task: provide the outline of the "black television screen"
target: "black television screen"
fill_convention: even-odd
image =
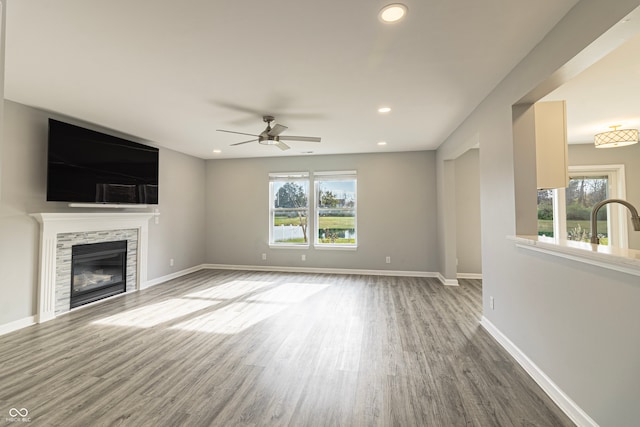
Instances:
[[[47,201],[57,201],[85,203],[158,204],[158,171],[159,149],[149,146],[51,119],[49,121],[47,184]]]

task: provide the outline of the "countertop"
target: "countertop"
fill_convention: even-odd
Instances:
[[[517,235],[515,236],[508,236],[518,247],[570,259],[581,262],[626,273],[640,276],[640,250],[619,248],[610,246],[591,244],[592,243],[556,239],[543,236],[529,236]]]

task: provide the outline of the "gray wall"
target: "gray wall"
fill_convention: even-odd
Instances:
[[[409,152],[402,153],[288,157],[276,158],[213,160],[207,161],[207,260],[216,264],[339,268],[437,272],[434,152]],[[340,250],[292,249],[268,248],[268,220],[269,198],[268,174],[272,172],[327,171],[333,170],[358,170],[357,205],[358,247],[356,251]],[[391,264],[385,264],[385,256],[391,256]],[[261,259],[261,253],[267,253],[267,261]],[[301,261],[301,254],[306,254],[307,261]]]
[[[596,149],[593,144],[578,144],[569,146],[568,154],[569,158],[569,165],[573,166],[584,165],[594,165],[621,164],[625,165],[626,199],[640,210],[640,144],[608,149]],[[629,212],[625,209],[628,222],[628,230],[629,248],[636,249],[640,249],[640,232],[634,231],[629,219]]]
[[[514,176],[520,172],[514,163],[513,146],[512,106],[640,4],[638,1],[624,0],[609,2],[582,0],[559,23],[492,92],[437,151],[437,168],[455,158],[479,134],[483,271],[483,315],[494,325],[534,363],[571,399],[601,426],[628,426],[637,424],[640,414],[637,398],[640,394],[640,331],[639,327],[640,283],[637,276],[623,274],[556,257],[539,254],[519,249],[505,237],[515,234],[515,217]],[[489,306],[489,296],[495,297],[495,310]],[[531,182],[531,191],[535,198],[535,182]],[[441,260],[441,272],[446,264],[446,260]],[[444,174],[438,174],[438,180],[444,179]],[[546,89],[539,97],[546,95]]]
[[[462,274],[482,274],[481,238],[480,203],[480,190],[479,149],[471,149],[455,160],[456,225],[457,273]]]
[[[24,319],[35,314],[37,299],[38,259],[39,247],[39,224],[27,214],[38,212],[77,212],[82,209],[69,208],[66,203],[45,202],[48,117],[52,117],[101,131],[106,130],[9,101],[4,101],[4,121],[1,158],[0,199],[0,296],[0,325]],[[160,203],[157,207],[161,213],[159,225],[151,220],[149,228],[149,256],[148,279],[152,279],[204,263],[205,258],[204,221],[204,203],[205,161],[165,149],[160,149]],[[175,265],[169,268],[169,258],[175,258]],[[109,131],[118,136],[128,137]]]

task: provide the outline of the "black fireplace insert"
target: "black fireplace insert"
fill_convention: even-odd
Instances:
[[[82,305],[125,292],[126,288],[126,274],[127,240],[78,245],[72,246],[71,295],[71,309]]]

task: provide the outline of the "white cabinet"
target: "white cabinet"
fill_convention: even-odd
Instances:
[[[569,182],[568,167],[567,133],[566,120],[566,106],[565,101],[553,101],[549,102],[539,102],[532,105],[535,134],[536,164],[537,189],[567,188]]]

